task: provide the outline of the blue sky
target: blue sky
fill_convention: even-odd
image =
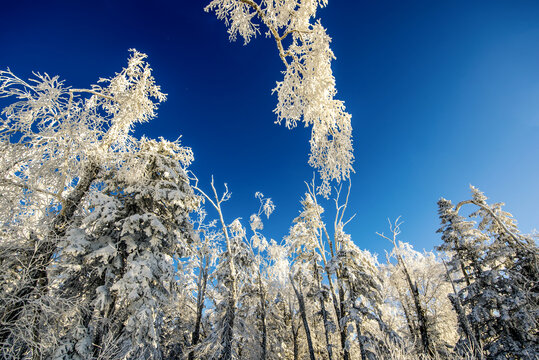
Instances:
[[[390,245],[376,236],[375,231],[387,231],[387,219],[403,215],[402,238],[420,249],[431,249],[439,242],[436,200],[443,196],[456,202],[469,196],[468,184],[480,187],[492,201],[506,201],[506,209],[516,216],[524,233],[539,225],[539,42],[539,3],[535,1],[331,1],[318,14],[333,40],[332,48],[338,59],[333,63],[339,99],[344,100],[352,117],[356,161],[349,209],[358,215],[347,229],[359,246],[380,253]],[[29,77],[32,70],[60,76],[73,87],[87,87],[101,77],[109,77],[125,65],[129,47],[148,54],[157,81],[169,98],[159,109],[159,117],[137,129],[137,134],[174,139],[181,135],[184,144],[193,148],[196,160],[192,168],[206,189],[213,173],[217,184],[226,182],[234,195],[224,209],[227,222],[241,216],[245,220],[259,207],[253,193],[258,190],[273,198],[278,209],[266,224],[266,236],[281,239],[300,210],[299,202],[314,171],[307,166],[309,129],[300,128],[290,131],[273,123],[276,98],[270,94],[283,69],[272,40],[261,36],[245,47],[241,41],[230,44],[224,24],[203,10],[206,1],[21,1],[5,3],[0,14],[0,68],[10,67],[18,76]]]

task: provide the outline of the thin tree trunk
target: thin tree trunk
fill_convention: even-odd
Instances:
[[[227,258],[228,272],[226,275],[224,282],[227,289],[228,290],[225,317],[223,325],[224,328],[221,341],[222,343],[223,349],[219,357],[220,360],[230,360],[232,357],[232,352],[236,303],[236,286],[237,276],[234,261],[234,256],[231,245],[231,241],[228,233],[227,226],[224,220],[221,205],[222,202],[227,200],[229,196],[228,189],[226,191],[221,197],[218,196],[217,191],[214,185],[213,176],[211,183],[214,199],[210,197],[202,190],[195,185],[193,188],[199,191],[213,206],[217,210],[222,229],[226,242],[226,249],[225,258]]]
[[[215,201],[205,194],[202,190],[195,186],[214,207],[218,211],[219,217],[226,243],[226,255],[228,258],[228,273],[225,281],[225,285],[228,290],[226,311],[222,338],[223,350],[218,358],[221,360],[230,360],[232,357],[232,352],[235,316],[236,304],[236,285],[237,277],[232,248],[231,240],[228,233],[227,226],[224,220],[222,210],[220,204],[225,201],[227,192],[220,198],[217,193],[212,176],[212,180],[211,184],[214,195]]]
[[[343,354],[343,360],[350,360],[350,354],[346,347],[347,333],[346,324],[342,321],[346,315],[345,300],[345,296],[343,286],[343,280],[341,275],[343,271],[341,262],[336,272],[339,299],[337,300],[330,273],[326,267],[327,272],[335,310],[337,316],[341,347]],[[332,258],[337,250],[338,241],[336,237],[333,242],[325,227],[323,227],[324,233],[329,242],[332,256]],[[337,222],[335,222],[335,229],[337,229]],[[335,252],[332,248],[335,247]]]
[[[403,309],[407,323],[409,330],[414,342],[415,342],[418,337],[416,327],[406,305],[404,299],[406,298],[401,296],[402,301],[401,299]]]
[[[324,326],[325,334],[326,346],[328,354],[328,359],[331,360],[333,359],[332,345],[330,340],[329,329],[329,325],[327,313],[323,299],[320,299],[320,304],[323,317]]]
[[[229,277],[227,286],[228,288],[228,297],[226,310],[225,317],[222,344],[223,342],[223,350],[219,359],[222,360],[228,360],[232,359],[233,334],[233,330],[235,318],[236,296],[235,292],[236,276],[235,267],[233,263],[234,259],[230,254],[230,249],[229,252]]]
[[[347,336],[347,331],[346,324],[342,323],[340,327],[340,333],[341,347],[343,351],[343,360],[350,360],[350,356],[349,351],[348,351],[346,346]],[[341,281],[340,283],[339,294],[340,305],[341,319],[345,317],[346,316],[345,303],[345,296]],[[341,321],[338,322],[341,323]]]
[[[425,353],[430,356],[435,355],[431,347],[431,343],[430,338],[428,334],[427,324],[426,313],[420,301],[418,288],[417,287],[417,283],[412,282],[410,275],[403,261],[399,256],[401,265],[406,278],[410,288],[415,308],[418,318],[418,323],[423,349]]]
[[[338,322],[340,322],[341,317],[339,303],[338,305],[338,300],[336,295],[335,288],[333,283],[332,274],[331,274],[327,265],[325,265],[325,269],[328,279],[329,286],[333,304],[337,318]]]
[[[328,278],[329,287],[333,305],[337,319],[337,324],[339,331],[340,341],[343,354],[345,360],[349,360],[349,354],[346,348],[347,333],[344,324],[341,322],[345,315],[344,298],[344,294],[341,289],[342,287],[342,280],[340,276],[342,269],[336,271],[337,281],[339,288],[339,295],[340,299],[338,299],[336,294],[331,272],[330,272],[326,262],[325,257],[323,257],[325,270]],[[333,243],[326,230],[324,229],[326,236],[331,245]],[[333,250],[332,255],[333,257]]]
[[[356,321],[356,329],[358,341],[360,349],[361,359],[363,360],[367,360],[367,358],[364,345],[364,340],[363,340],[360,326],[359,321]]]
[[[208,270],[208,261],[206,257],[204,267],[201,272],[199,278],[198,290],[197,299],[197,309],[195,326],[192,337],[191,346],[193,347],[198,344],[200,337],[200,332],[201,324],[203,309],[204,309],[205,293],[207,284]],[[194,350],[189,352],[188,359],[190,360],[194,360]]]
[[[266,306],[265,302],[266,302],[265,298],[262,284],[260,271],[259,270],[258,275],[259,290],[260,298],[261,315],[262,331],[262,336],[261,345],[262,349],[261,360],[266,360],[267,354],[267,335],[266,312]]]
[[[361,360],[367,360],[365,349],[365,340],[362,335],[359,319],[357,318],[356,317],[355,325],[356,327],[357,339],[360,349]],[[349,279],[347,281],[346,279],[347,286],[350,290],[350,297],[351,301],[352,301],[358,297],[356,293],[353,289],[352,285]],[[354,307],[354,305],[351,306]]]
[[[296,328],[294,324],[294,320],[293,313],[292,304],[289,297],[289,304],[288,302],[290,313],[290,325],[292,334],[293,350],[293,359],[295,360],[299,360],[299,346],[298,342],[299,326]],[[285,324],[287,323],[287,319],[288,319],[286,311],[286,306],[284,306],[283,309],[283,317]]]
[[[475,357],[479,360],[483,360],[483,355],[480,346],[470,325],[467,317],[460,301],[459,295],[453,280],[450,275],[445,261],[443,261],[446,272],[452,286],[454,296],[448,296],[457,314],[458,321],[468,340],[473,350]],[[467,274],[464,271],[464,267],[461,268],[466,277]],[[468,278],[467,281],[468,284]]]
[[[310,358],[312,360],[316,360],[309,325],[307,320],[306,311],[303,294],[301,292],[295,285],[292,275],[290,273],[290,280],[297,298],[299,305],[301,317],[303,322],[304,328],[306,335],[308,346]]]
[[[328,354],[328,359],[331,360],[333,359],[332,346],[330,340],[329,329],[329,325],[327,313],[324,300],[322,296],[319,297],[320,306],[323,318],[324,329],[325,333],[326,346]],[[316,262],[313,262],[314,267],[314,271],[316,278],[318,290],[321,294],[321,283],[319,273],[317,267]]]
[[[460,265],[467,287],[471,287],[471,281],[470,276],[466,270],[464,264],[461,259],[463,259],[461,250],[457,250],[457,254],[462,261],[459,261]],[[478,349],[482,349],[481,343],[482,343],[480,334],[481,333],[476,323],[473,324],[474,339]],[[477,264],[474,264],[474,267],[477,274],[479,274],[482,272],[480,268]],[[471,303],[472,309],[475,305],[476,301],[472,299]],[[475,351],[479,351],[482,360],[483,355],[481,350],[473,350]],[[457,245],[456,241],[454,247],[457,249]],[[447,266],[446,269],[447,272]]]
[[[466,283],[467,287],[471,287],[471,280],[470,275],[466,270],[465,266],[463,262],[464,258],[462,250],[459,245],[456,239],[455,240],[453,246],[459,259],[459,265]],[[479,350],[482,348],[481,343],[482,343],[480,334],[481,333],[476,323],[473,323],[473,329],[475,342],[478,350],[473,351],[479,351],[481,360],[483,357],[482,350]],[[479,266],[474,262],[474,267],[477,274],[479,274],[482,272]],[[456,207],[457,213],[458,210],[465,202],[460,202]],[[471,302],[471,308],[475,307],[475,302],[473,299]],[[463,237],[462,231],[458,230],[459,237]],[[447,266],[444,264],[446,267],[446,272],[448,272]],[[458,295],[455,291],[455,293],[458,298]],[[450,278],[451,282],[453,280]],[[453,286],[454,290],[456,288]],[[464,313],[464,309],[462,312]]]
[[[295,329],[294,330],[294,325],[292,321],[292,325],[293,345],[293,359],[295,360],[299,360],[299,345],[298,341],[299,327]]]

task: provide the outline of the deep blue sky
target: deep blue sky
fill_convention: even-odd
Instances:
[[[333,64],[339,95],[352,114],[356,162],[349,210],[358,214],[348,228],[358,246],[381,253],[390,245],[376,237],[375,231],[387,231],[387,218],[404,217],[402,238],[420,248],[432,249],[439,242],[436,200],[442,196],[457,202],[469,196],[468,184],[477,185],[493,201],[503,201],[520,222],[522,232],[530,232],[539,222],[539,2],[510,0],[460,1],[348,1],[330,0],[329,6],[318,13],[333,40],[332,48],[338,58]],[[307,166],[309,129],[301,128],[290,131],[273,123],[276,98],[270,94],[283,69],[272,40],[261,36],[244,47],[242,41],[230,44],[224,24],[203,10],[206,1],[18,1],[5,2],[0,13],[0,68],[10,67],[15,73],[27,78],[33,70],[61,76],[73,87],[87,87],[101,77],[109,77],[125,65],[129,47],[148,54],[156,79],[169,98],[160,108],[158,118],[138,128],[137,134],[175,139],[181,134],[184,144],[194,149],[196,161],[192,168],[207,189],[212,173],[218,183],[227,182],[234,196],[224,210],[227,222],[241,216],[246,220],[258,207],[254,192],[260,191],[274,199],[278,209],[266,224],[267,237],[282,238],[300,209],[299,201],[314,171]]]

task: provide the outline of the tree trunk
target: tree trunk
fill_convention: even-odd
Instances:
[[[342,263],[340,263],[336,273],[338,288],[339,300],[336,295],[331,274],[326,264],[326,271],[331,292],[334,307],[337,318],[337,323],[339,331],[341,347],[343,355],[343,360],[350,360],[350,356],[349,352],[346,348],[347,334],[346,324],[342,321],[346,315],[345,300],[344,295],[342,274],[343,272]],[[338,241],[336,237],[332,240],[324,226],[323,228],[324,233],[329,243],[330,247],[331,256],[334,257],[337,250],[337,245]],[[335,223],[335,229],[337,229],[337,223]]]
[[[229,254],[229,278],[227,282],[228,292],[227,308],[226,309],[222,342],[223,344],[223,350],[219,358],[221,360],[232,360],[233,332],[235,318],[236,296],[236,273],[234,263],[234,259],[231,253],[231,249],[230,244],[227,246]]]
[[[343,351],[343,360],[350,360],[350,356],[349,352],[346,347],[347,333],[347,331],[346,324],[342,323],[340,327],[340,333],[341,347]],[[344,291],[342,285],[342,281],[340,285],[339,292],[340,308],[341,318],[338,323],[341,323],[341,319],[345,317],[346,316],[345,303],[345,298]]]
[[[401,296],[402,300],[401,299],[403,309],[409,330],[414,342],[418,339],[416,327],[414,323],[413,319],[412,319],[404,300],[405,299],[405,295]]]
[[[356,329],[359,346],[360,348],[361,360],[367,360],[367,358],[364,345],[364,340],[363,340],[360,326],[359,321],[356,321]]]
[[[461,271],[465,280],[466,286],[470,287],[472,282],[471,281],[470,275],[466,270],[465,266],[463,262],[465,256],[463,256],[463,252],[459,245],[456,239],[452,247],[456,250],[456,255],[458,258]],[[481,343],[482,343],[480,334],[481,334],[477,324],[473,323],[473,336],[474,340],[473,343],[478,348],[474,348],[474,352],[479,354],[478,359],[482,360],[483,356],[481,348],[482,348]],[[474,263],[473,266],[475,270],[478,275],[482,273],[480,266],[476,263]],[[450,281],[451,280],[455,294],[458,297],[456,290],[451,278],[449,276]],[[471,308],[475,307],[475,300],[471,300]],[[467,318],[462,308],[462,312],[467,322]],[[459,237],[463,237],[462,233],[459,230]],[[449,275],[448,270],[446,265],[446,271]]]
[[[259,270],[258,275],[259,291],[260,297],[261,317],[262,333],[261,348],[262,346],[261,360],[266,360],[267,356],[267,335],[266,312],[266,302],[264,294],[264,290],[262,284],[260,271]]]
[[[301,292],[301,288],[299,291],[295,284],[292,276],[290,273],[290,280],[297,298],[299,305],[301,317],[303,322],[304,328],[306,335],[308,346],[310,358],[312,360],[316,360],[309,325],[307,320],[306,311],[303,294]]]
[[[460,301],[457,289],[451,276],[444,260],[444,267],[445,267],[447,276],[452,286],[454,296],[449,295],[449,300],[450,300],[457,315],[458,321],[462,330],[465,334],[476,358],[479,360],[483,360],[483,356],[481,348],[470,325],[467,317]],[[461,269],[466,277],[466,281],[469,287],[469,280],[465,271],[462,262],[461,264]]]
[[[235,319],[235,303],[236,305],[235,297],[231,290],[229,289],[228,301],[225,316],[223,335],[222,344],[223,342],[223,350],[219,359],[222,360],[228,360],[232,359],[233,328]]]
[[[328,316],[325,306],[324,298],[320,295],[319,301],[322,314],[325,334],[326,346],[328,354],[328,359],[331,360],[333,359],[332,346],[330,341]],[[314,271],[316,278],[318,290],[321,295],[322,292],[322,288],[319,274],[318,269],[314,261]]]
[[[418,321],[419,331],[424,352],[430,356],[434,355],[433,349],[431,347],[431,342],[428,333],[426,313],[420,301],[418,288],[417,287],[417,283],[412,282],[412,280],[406,267],[401,257],[400,261],[402,268],[410,288],[416,312],[418,317]]]
[[[219,358],[221,360],[228,360],[232,359],[233,334],[235,317],[236,303],[236,286],[237,276],[234,261],[234,253],[233,255],[231,240],[228,233],[227,226],[224,220],[222,210],[220,205],[222,200],[219,200],[219,197],[213,183],[213,177],[212,180],[212,187],[215,197],[215,203],[208,196],[204,194],[208,200],[210,200],[218,212],[222,230],[226,240],[226,257],[228,257],[228,272],[227,277],[225,280],[225,285],[228,289],[227,302],[222,340],[223,350]]]
[[[206,258],[205,265],[200,274],[199,279],[197,299],[197,309],[195,327],[192,336],[191,347],[197,345],[200,338],[200,332],[201,324],[203,309],[204,309],[205,293],[207,284],[208,270],[208,263]],[[188,356],[188,360],[194,360],[194,350],[191,350]]]
[[[294,325],[292,321],[292,325],[293,345],[293,359],[295,360],[299,360],[299,345],[298,341],[299,327],[296,329],[294,329]]]

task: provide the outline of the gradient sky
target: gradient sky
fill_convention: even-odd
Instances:
[[[349,209],[358,215],[347,228],[359,246],[382,254],[390,244],[374,235],[376,231],[387,231],[387,219],[403,215],[402,240],[411,242],[418,249],[432,249],[439,241],[436,201],[442,196],[457,202],[469,197],[469,183],[479,187],[493,202],[505,201],[507,210],[515,215],[523,232],[531,232],[539,223],[539,2],[510,0],[460,1],[346,1],[332,0],[318,14],[333,40],[332,48],[338,59],[332,64],[339,94],[352,116],[356,162]],[[242,41],[230,43],[223,23],[203,10],[206,1],[4,1],[0,15],[0,69],[9,68],[23,78],[35,71],[61,76],[72,87],[88,87],[100,77],[109,77],[125,66],[129,47],[148,54],[156,78],[169,100],[160,107],[158,118],[137,128],[137,134],[172,139],[182,135],[183,144],[193,148],[196,160],[192,168],[207,190],[212,173],[218,185],[227,182],[233,194],[224,211],[227,222],[241,216],[246,221],[258,207],[255,190],[273,198],[278,209],[266,224],[266,236],[281,239],[300,210],[299,201],[305,191],[304,181],[311,181],[313,170],[307,165],[310,129],[300,128],[290,131],[273,123],[276,98],[271,92],[283,69],[273,40],[260,36],[245,47]]]

